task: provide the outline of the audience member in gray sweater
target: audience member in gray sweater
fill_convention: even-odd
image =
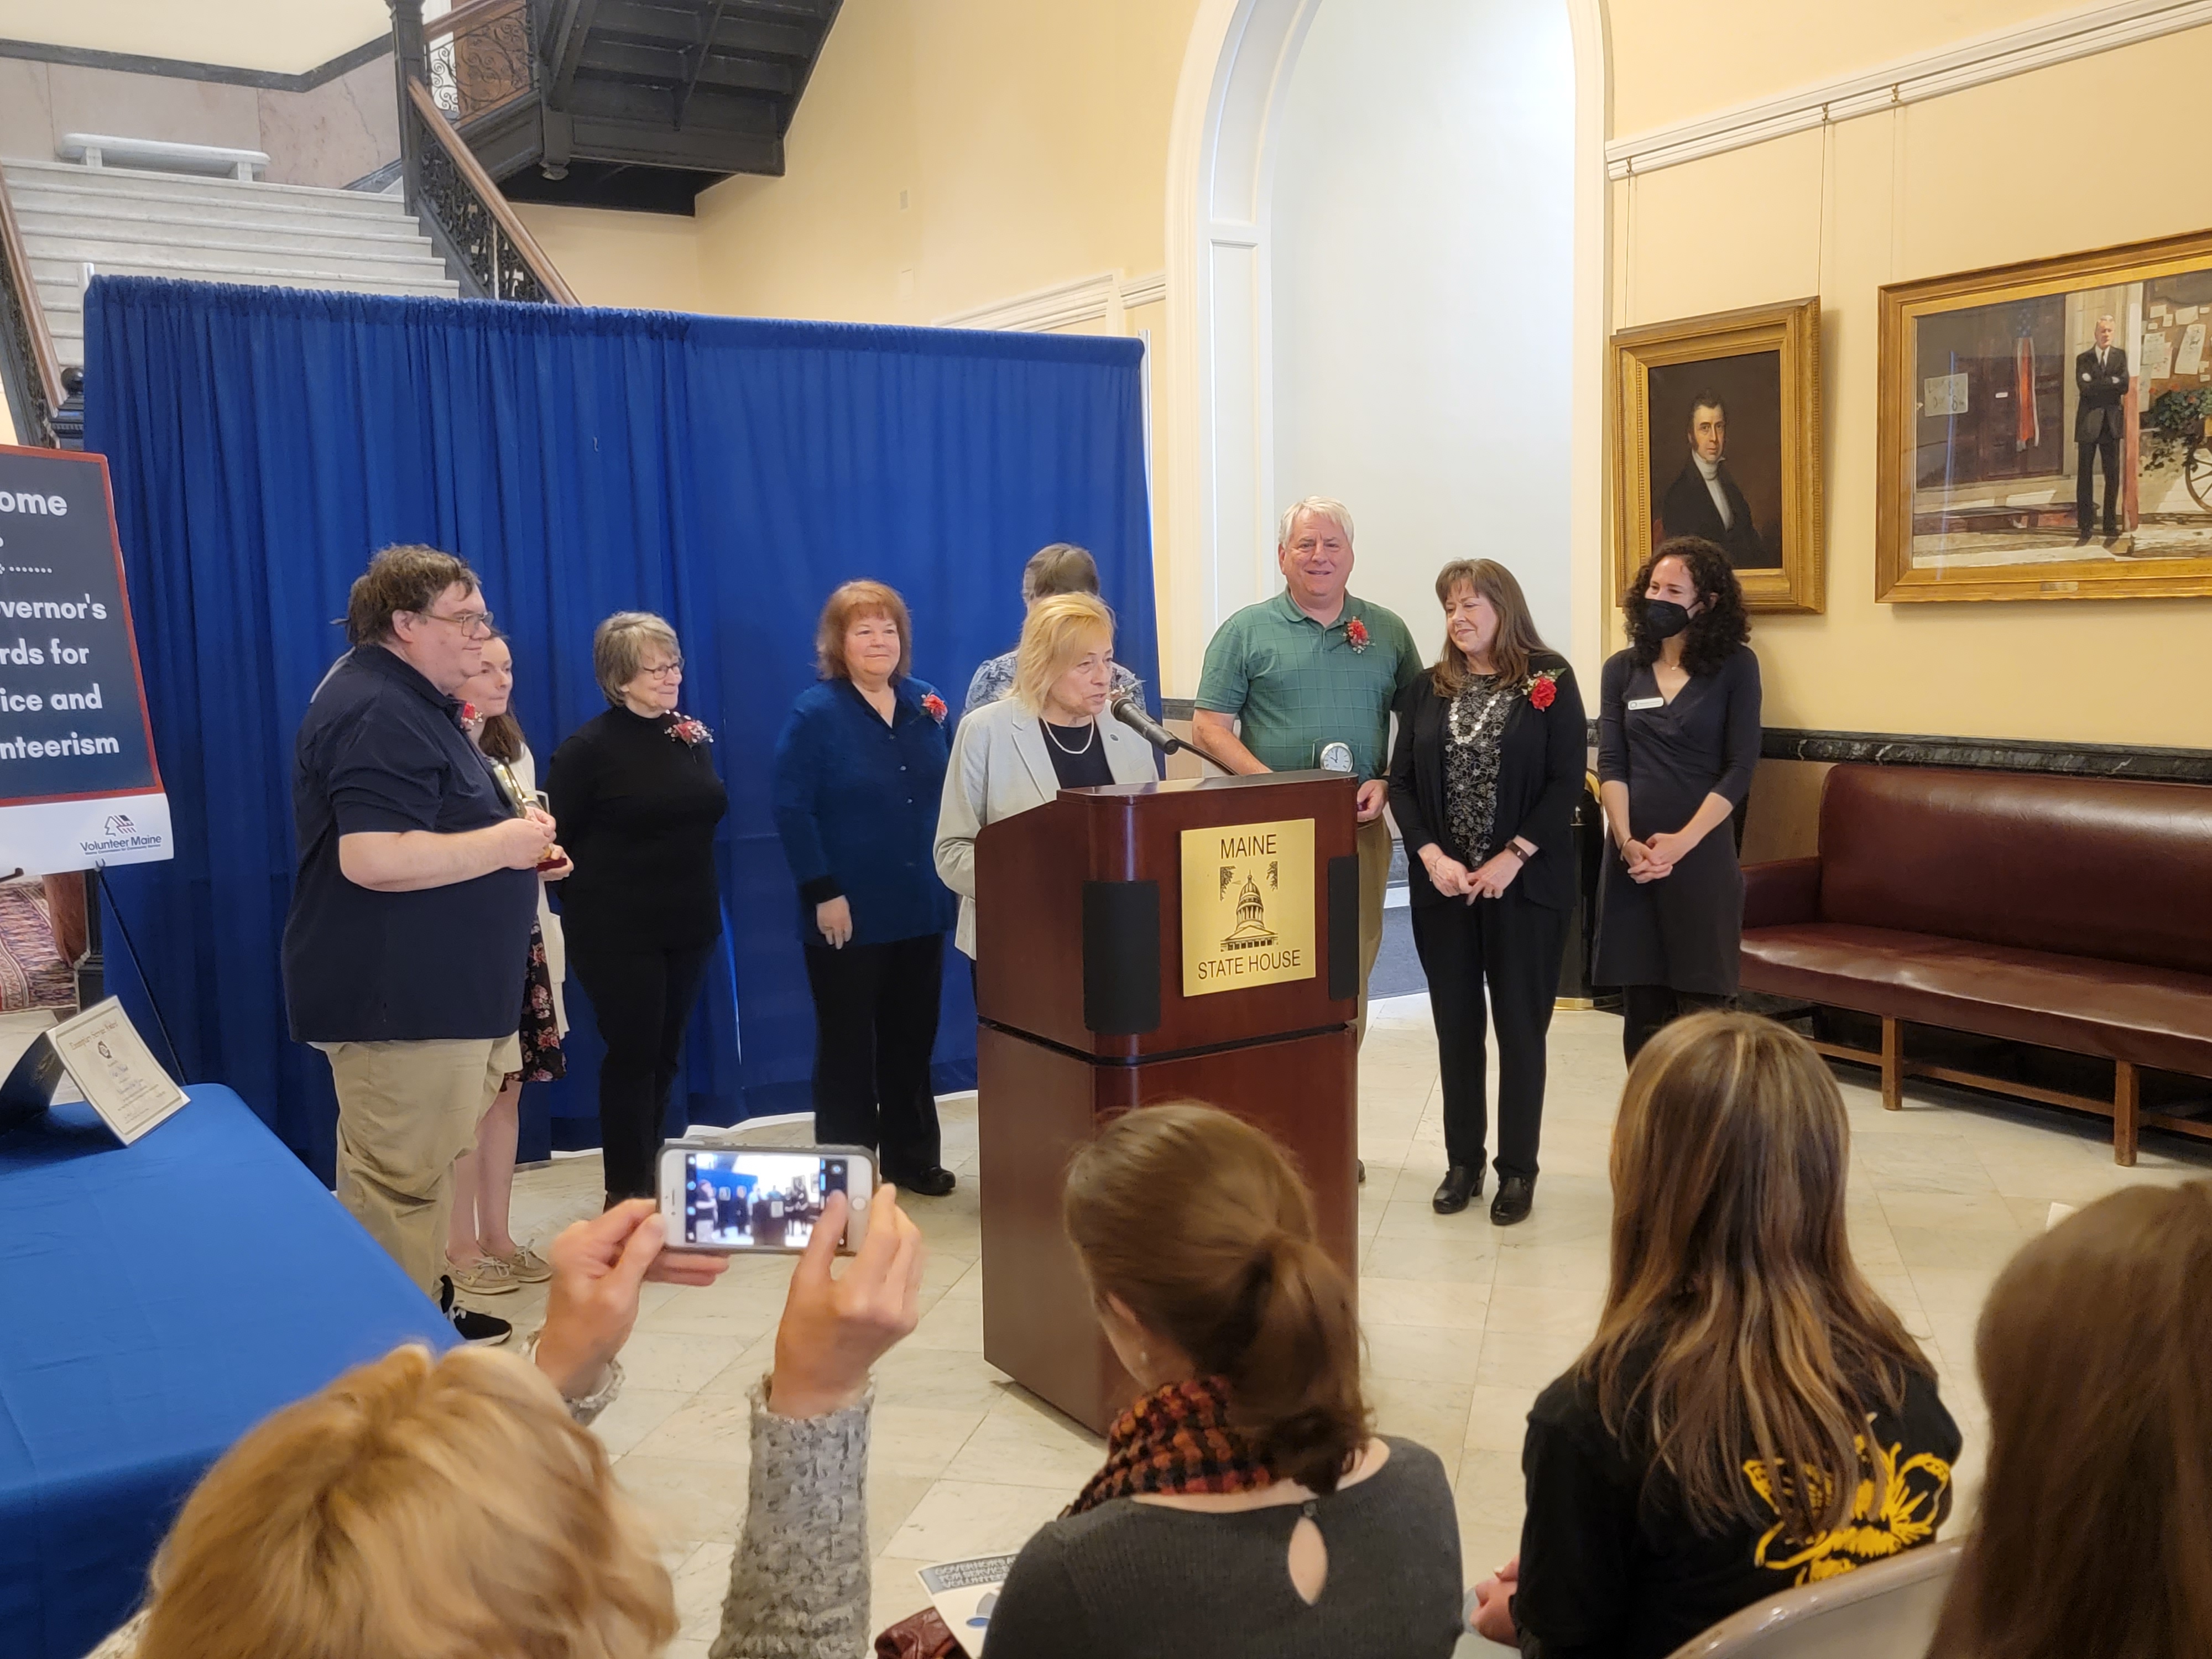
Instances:
[[[186,1503],[155,1562],[146,1608],[101,1644],[93,1659],[286,1659],[328,1651],[332,1632],[361,1653],[454,1651],[648,1659],[677,1633],[672,1588],[650,1529],[620,1494],[604,1448],[583,1429],[615,1396],[621,1374],[614,1358],[635,1325],[644,1279],[703,1285],[726,1269],[726,1257],[662,1253],[663,1224],[651,1200],[635,1200],[568,1229],[555,1243],[547,1318],[529,1364],[484,1349],[400,1348],[265,1420],[216,1462]],[[868,1448],[868,1371],[875,1358],[915,1327],[924,1251],[918,1231],[887,1190],[871,1208],[866,1240],[841,1277],[830,1272],[846,1200],[834,1195],[794,1273],[769,1374],[752,1390],[750,1502],[737,1550],[714,1659],[855,1659],[867,1648],[870,1592],[862,1488]]]
[[[1281,1151],[1261,1132],[1209,1107],[1170,1104],[1122,1116],[1076,1158],[1063,1210],[1109,1340],[1144,1395],[1111,1428],[1107,1462],[1060,1518],[1041,1529],[1018,1555],[991,1618],[990,1659],[1133,1659],[1170,1655],[1267,1655],[1269,1659],[1443,1659],[1457,1643],[1462,1580],[1454,1501],[1439,1459],[1413,1442],[1374,1436],[1360,1384],[1360,1340],[1347,1276],[1317,1243],[1311,1198]]]

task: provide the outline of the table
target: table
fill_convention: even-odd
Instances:
[[[175,1115],[128,1149],[118,1146],[84,1105],[63,1106],[0,1139],[0,1649],[27,1659],[79,1659],[138,1603],[154,1550],[198,1478],[247,1427],[351,1368],[410,1340],[448,1347],[455,1335],[440,1313],[230,1089],[203,1084]]]

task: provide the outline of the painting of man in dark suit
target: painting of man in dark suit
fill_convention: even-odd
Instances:
[[[2094,522],[2094,477],[2092,462],[2100,462],[2104,480],[2103,528],[2105,546],[2114,547],[2119,538],[2118,506],[2120,457],[2124,430],[2124,403],[2130,386],[2130,373],[2125,349],[2113,344],[2115,319],[2108,314],[2096,320],[2094,346],[2078,354],[2075,367],[2078,404],[2075,436],[2077,446],[2077,547],[2090,543]]]
[[[1663,536],[1697,536],[1720,544],[1734,568],[1771,568],[1779,560],[1765,544],[1744,493],[1727,465],[1727,405],[1720,393],[1702,388],[1692,396],[1688,426],[1689,455],[1660,505]]]

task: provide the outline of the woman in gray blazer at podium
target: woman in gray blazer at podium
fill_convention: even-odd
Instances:
[[[975,839],[984,826],[1049,802],[1061,789],[1153,781],[1158,775],[1150,744],[1105,714],[1115,683],[1112,611],[1093,594],[1068,592],[1042,600],[1029,612],[1017,650],[1014,683],[1004,698],[966,715],[957,729],[945,781],[933,855],[939,875],[960,900],[956,945],[972,959],[976,956]]]

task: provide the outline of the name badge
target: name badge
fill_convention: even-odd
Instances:
[[[1656,696],[1645,698],[1629,700],[1625,706],[1626,709],[1633,711],[1659,708],[1665,706],[1665,699]]]

